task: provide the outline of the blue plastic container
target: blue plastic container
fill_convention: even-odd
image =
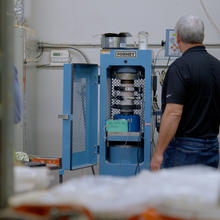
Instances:
[[[117,114],[112,117],[116,120],[119,119],[123,119],[128,120],[128,131],[131,132],[139,132],[140,130],[140,116],[136,114],[132,115],[127,115]]]

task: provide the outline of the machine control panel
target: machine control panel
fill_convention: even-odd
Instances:
[[[166,31],[166,35],[165,52],[165,56],[172,57],[178,57],[180,56],[180,52],[179,47],[177,43],[176,34],[174,29],[167,29]]]

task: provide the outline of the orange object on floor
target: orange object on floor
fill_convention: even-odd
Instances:
[[[155,209],[149,208],[151,209],[148,209],[144,212],[137,216],[132,217],[127,220],[163,220],[160,216]]]
[[[32,158],[32,161],[35,162],[40,162],[42,163],[55,165],[59,167],[61,166],[61,158],[47,158],[39,157],[36,157]]]
[[[127,220],[183,220],[185,219],[176,218],[168,217],[160,215],[155,209],[149,208],[151,209],[148,209],[144,212],[137,216],[132,217]],[[191,220],[193,220],[192,218]]]
[[[71,214],[78,214],[88,218],[88,220],[95,220],[89,210],[81,206],[73,205],[75,206],[65,205],[53,205],[55,206],[47,205],[22,205],[15,208],[13,209],[17,212],[24,213],[31,215],[30,214],[36,217],[48,217],[46,218],[52,217],[52,211],[56,209],[56,213],[58,213],[59,217],[55,219],[63,220],[68,219],[67,216],[69,216]]]

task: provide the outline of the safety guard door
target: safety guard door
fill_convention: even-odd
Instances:
[[[97,112],[98,104],[98,66],[95,64],[64,64],[63,103],[63,135],[62,170],[72,170],[92,166],[97,163],[97,132],[98,110]]]

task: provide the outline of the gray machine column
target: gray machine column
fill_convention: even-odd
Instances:
[[[13,0],[1,0],[0,3],[0,208],[4,208],[7,204],[8,197],[13,193],[13,106],[13,86],[12,88],[14,74],[13,73],[13,64],[12,51],[13,47],[12,43],[13,31],[13,25],[12,21],[13,17]]]

